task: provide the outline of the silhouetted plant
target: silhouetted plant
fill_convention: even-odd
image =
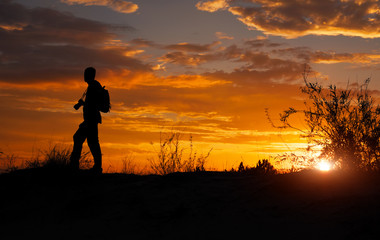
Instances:
[[[316,161],[315,157],[306,155],[308,152],[312,152],[312,150],[308,149],[307,149],[304,155],[300,154],[298,155],[294,153],[284,153],[277,156],[275,158],[277,161],[278,166],[280,170],[287,173],[296,172],[306,169],[311,168],[316,165]],[[282,168],[281,165],[285,162],[287,166],[291,165],[291,168]]]
[[[12,154],[4,154],[2,151],[0,155],[1,156],[5,157],[4,158],[3,160],[5,161],[5,170],[6,172],[10,172],[14,171],[18,169],[18,166],[16,166],[16,155]]]
[[[207,160],[208,156],[209,157],[212,150],[212,149],[209,150],[207,154],[200,154],[198,155],[196,151],[193,150],[193,146],[192,135],[190,135],[190,140],[189,138],[190,146],[190,150],[187,161],[185,159],[183,167],[184,165],[183,171],[188,172],[201,171],[205,171],[205,164]]]
[[[54,145],[54,146],[44,152],[44,161],[43,166],[46,167],[64,167],[69,165],[70,161],[71,149],[68,147],[61,147],[57,145]]]
[[[277,173],[277,171],[273,165],[272,165],[268,159],[261,159],[263,160],[259,160],[256,164],[255,167],[251,167],[247,166],[245,168],[243,162],[240,162],[237,172],[255,175],[272,175]],[[234,169],[231,169],[231,172],[236,172]]]
[[[292,107],[280,114],[282,124],[281,128],[291,128],[296,129],[302,132],[302,136],[309,140],[309,146],[317,145],[322,147],[321,156],[339,164],[343,169],[363,169],[370,170],[379,169],[380,153],[380,107],[374,105],[374,99],[369,95],[368,85],[371,79],[367,79],[363,85],[357,89],[346,89],[344,90],[338,89],[334,84],[325,89],[319,82],[312,83],[307,80],[309,72],[305,71],[303,75],[305,86],[301,88],[302,92],[308,95],[308,101],[305,101],[305,110],[297,110]],[[297,128],[290,122],[290,117],[297,113],[303,113],[307,128],[305,130]]]
[[[244,172],[246,170],[244,166],[243,162],[240,162],[239,166],[238,167],[238,172]]]
[[[51,146],[47,149],[40,152],[37,156],[32,158],[30,161],[26,161],[26,168],[37,168],[41,167],[50,168],[64,168],[68,167],[70,162],[71,148],[70,146],[60,145],[61,144],[56,144]],[[92,162],[89,157],[90,152],[86,152],[81,155],[80,161],[80,165],[82,169],[90,169]],[[42,159],[40,159],[40,154],[42,154]]]
[[[126,174],[131,174],[140,175],[144,173],[144,169],[138,168],[138,166],[135,161],[134,156],[131,154],[127,154],[122,160],[122,166],[121,173]]]
[[[80,165],[80,168],[83,169],[89,169],[93,167],[94,162],[92,158],[90,157],[92,156],[90,151],[85,151],[87,152],[82,153],[79,161]]]
[[[155,150],[157,156],[152,158],[147,158],[153,171],[157,174],[163,175],[176,172],[184,172],[205,171],[205,164],[212,150],[211,148],[206,155],[202,154],[198,155],[196,151],[194,151],[193,147],[192,136],[190,136],[190,145],[188,150],[189,152],[187,159],[184,155],[186,148],[182,146],[181,139],[181,134],[178,132],[171,132],[165,138],[161,132],[160,135],[160,143],[159,150]]]
[[[268,159],[262,159],[264,160],[259,160],[255,167],[255,170],[257,174],[264,175],[272,175],[277,173],[276,169],[274,167],[269,161]]]
[[[42,160],[40,160],[39,156],[35,157],[31,157],[33,158],[31,160],[27,160],[25,164],[26,166],[26,168],[38,168],[42,166]]]
[[[178,133],[173,133],[164,140],[161,132],[160,134],[160,143],[159,150],[155,152],[157,153],[157,158],[149,158],[152,170],[157,174],[165,175],[166,174],[175,172],[181,169],[180,163],[181,165],[180,159],[182,158],[183,148],[180,148],[179,138],[180,134]]]

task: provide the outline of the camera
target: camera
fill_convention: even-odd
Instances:
[[[81,99],[77,101],[79,102],[78,103],[74,105],[75,110],[78,110],[84,103],[85,102]]]

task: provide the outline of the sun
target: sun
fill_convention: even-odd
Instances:
[[[330,171],[332,167],[330,163],[326,161],[321,161],[317,166],[318,169],[322,171]]]

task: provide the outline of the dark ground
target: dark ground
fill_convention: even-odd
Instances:
[[[288,239],[380,239],[380,176],[334,172],[324,173],[313,171],[264,177],[252,176],[218,172],[192,173],[182,173],[165,176],[142,176],[115,174],[92,175],[84,172],[75,174],[60,170],[33,169],[0,175],[0,239],[35,239],[39,238],[60,239],[273,239],[277,238]]]

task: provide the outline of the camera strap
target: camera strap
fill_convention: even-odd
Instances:
[[[84,101],[85,101],[86,96],[87,92],[87,88],[82,95],[82,97],[80,99]]]

